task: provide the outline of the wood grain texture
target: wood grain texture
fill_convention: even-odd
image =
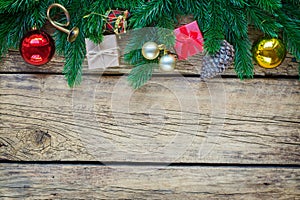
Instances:
[[[11,160],[63,160],[88,161],[93,160],[105,162],[129,162],[228,163],[295,164],[299,164],[300,158],[300,102],[299,81],[291,79],[287,80],[256,79],[242,82],[236,79],[214,79],[209,82],[200,82],[198,78],[172,77],[154,77],[145,87],[133,92],[128,86],[124,77],[114,76],[107,76],[85,75],[82,85],[72,90],[68,88],[62,75],[27,75],[1,74],[0,79],[0,158]]]
[[[64,58],[60,56],[55,56],[48,64],[38,67],[34,66],[24,63],[24,62],[18,51],[11,50],[8,55],[6,55],[0,63],[0,73],[10,72],[19,73],[62,73],[63,68],[64,64]],[[254,72],[255,75],[264,76],[268,75],[271,76],[285,75],[288,76],[298,76],[298,68],[299,64],[293,60],[293,56],[288,54],[285,59],[283,63],[278,67],[274,69],[265,69],[255,65]],[[188,61],[181,61],[177,62],[175,73],[180,73],[186,75],[198,75],[201,73],[202,63],[203,54],[197,54],[189,59]],[[132,67],[124,64],[124,63],[117,67],[112,67],[108,68],[104,71],[100,69],[89,70],[87,64],[86,59],[83,64],[83,74],[125,74],[129,73]],[[224,72],[224,75],[232,75],[237,76],[232,65],[229,69]],[[154,73],[161,74],[157,69]],[[168,73],[173,75],[173,72]],[[122,57],[120,60],[122,61]]]
[[[213,167],[141,167],[137,166],[133,167],[124,166],[120,167],[114,167],[87,165],[34,165],[0,164],[0,195],[1,199],[12,199],[16,198],[37,199],[245,199],[249,200],[258,199],[299,199],[300,195],[300,170],[291,168],[259,168]]]
[[[104,71],[98,70],[88,70],[86,59],[83,64],[83,79],[82,85],[70,90],[61,72],[64,64],[64,57],[55,56],[50,63],[42,67],[36,67],[25,64],[18,51],[12,49],[0,62],[0,199],[248,199],[300,199],[300,82],[296,80],[299,65],[289,53],[282,65],[275,69],[265,69],[255,66],[255,75],[278,77],[240,81],[236,78],[214,79],[207,82],[202,82],[194,76],[200,74],[203,55],[200,54],[186,61],[177,63],[177,69],[169,74],[163,74],[157,71],[155,77],[144,87],[136,91],[131,90],[122,74],[128,74],[131,68],[123,63],[117,67],[109,68]],[[249,27],[251,42],[256,40],[263,35]],[[187,24],[193,20],[190,16],[179,19],[180,24]],[[22,163],[6,163],[2,160],[21,161],[33,161]],[[235,75],[232,65],[224,74]],[[94,164],[84,161],[101,161],[104,165]],[[53,28],[45,27],[46,31],[53,32]],[[175,165],[167,166],[171,163],[180,163]]]

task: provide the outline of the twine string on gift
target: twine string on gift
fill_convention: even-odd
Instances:
[[[105,63],[107,67],[108,66],[110,66],[116,61],[114,60],[118,58],[118,54],[117,52],[119,49],[119,47],[113,47],[113,48],[102,50],[97,51],[93,51],[93,50],[88,52],[87,54],[87,58],[91,61],[93,61],[95,59],[100,58],[103,64],[105,62],[104,59],[105,56],[111,56],[114,58],[112,59],[111,59],[109,63]]]

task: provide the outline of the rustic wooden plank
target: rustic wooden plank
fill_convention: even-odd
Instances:
[[[290,168],[257,168],[223,167],[153,167],[139,166],[132,167],[128,166],[118,167],[97,166],[93,165],[40,165],[0,164],[0,195],[1,199],[25,198],[28,199],[245,199],[249,200],[256,199],[299,199],[300,195],[300,169]]]
[[[62,75],[2,74],[0,80],[0,158],[12,160],[98,160],[103,162],[118,161],[149,162],[226,163],[299,164],[300,158],[300,119],[300,98],[299,81],[292,79],[285,80],[257,79],[246,81],[240,81],[236,79],[214,79],[209,82],[200,82],[198,78],[172,77],[155,77],[144,87],[136,91],[131,90],[124,77],[98,76],[93,75],[85,76],[82,85],[72,90],[68,88]]]
[[[6,55],[0,63],[0,73],[10,72],[19,73],[61,73],[64,65],[64,58],[60,56],[55,56],[48,64],[39,67],[30,65],[25,63],[24,62],[18,51],[11,50],[8,55]],[[288,54],[283,63],[278,67],[274,69],[265,69],[255,65],[254,71],[255,75],[265,76],[268,75],[275,75],[298,76],[298,63],[293,59],[294,57]],[[198,75],[201,73],[202,63],[203,54],[197,54],[189,59],[188,61],[178,61],[176,68],[175,73],[179,73],[187,75]],[[90,70],[89,71],[86,59],[83,64],[83,73],[88,74],[120,74],[129,73],[132,67],[121,63],[121,65],[117,67],[112,67],[108,68],[104,71],[100,69]],[[232,65],[223,75],[236,75]],[[154,72],[159,74],[162,73],[157,70]],[[174,74],[172,71],[170,74]],[[122,57],[120,60],[122,61]]]
[[[2,61],[0,61],[0,73],[11,72],[16,72],[20,73],[24,72],[35,73],[61,73],[64,65],[64,58],[56,55],[49,63],[43,66],[38,67],[30,65],[25,63],[17,50],[10,50],[8,54],[3,56],[4,57]],[[291,54],[287,54],[287,55],[283,63],[278,67],[274,69],[265,69],[255,65],[254,72],[255,75],[265,76],[266,75],[277,75],[298,76],[298,68],[299,64]],[[192,57],[187,61],[180,61],[177,63],[175,73],[179,73],[188,75],[189,74],[196,75],[201,73],[203,53],[201,53]],[[88,74],[120,74],[129,73],[132,67],[127,65],[123,62],[123,55],[125,51],[121,51],[120,66],[109,68],[104,71],[102,70],[89,70],[87,66],[87,61],[85,60],[83,64],[83,73]],[[248,34],[250,39],[253,43],[259,39],[263,37],[263,33],[257,30],[253,26],[249,26]],[[194,21],[193,16],[178,16],[178,22],[177,27]],[[118,44],[119,44],[121,50],[124,49],[128,41],[124,35],[119,40]],[[44,30],[50,34],[54,33],[55,28],[54,28],[47,22],[45,25]],[[232,65],[224,74],[227,75],[236,75]],[[162,73],[157,70],[156,73]]]

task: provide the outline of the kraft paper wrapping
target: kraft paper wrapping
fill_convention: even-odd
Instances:
[[[109,67],[114,67],[119,66],[119,47],[118,47],[116,35],[108,35],[104,36],[103,40],[100,44],[96,44],[90,40],[89,39],[85,39],[87,54],[88,68],[91,69],[105,69]]]

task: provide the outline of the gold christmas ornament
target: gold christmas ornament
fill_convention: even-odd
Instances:
[[[142,54],[146,59],[151,60],[155,59],[159,56],[160,50],[158,44],[157,44],[154,42],[146,42],[142,47]]]
[[[280,40],[276,38],[265,39],[262,39],[255,44],[253,48],[253,55],[254,59],[258,64],[260,66],[266,68],[274,68],[280,65],[284,59],[286,55],[286,49],[284,45],[281,40]]]
[[[165,72],[173,71],[175,67],[176,63],[176,59],[175,56],[169,54],[165,54],[167,55],[162,56],[159,61],[159,66],[162,71],[167,71]]]

